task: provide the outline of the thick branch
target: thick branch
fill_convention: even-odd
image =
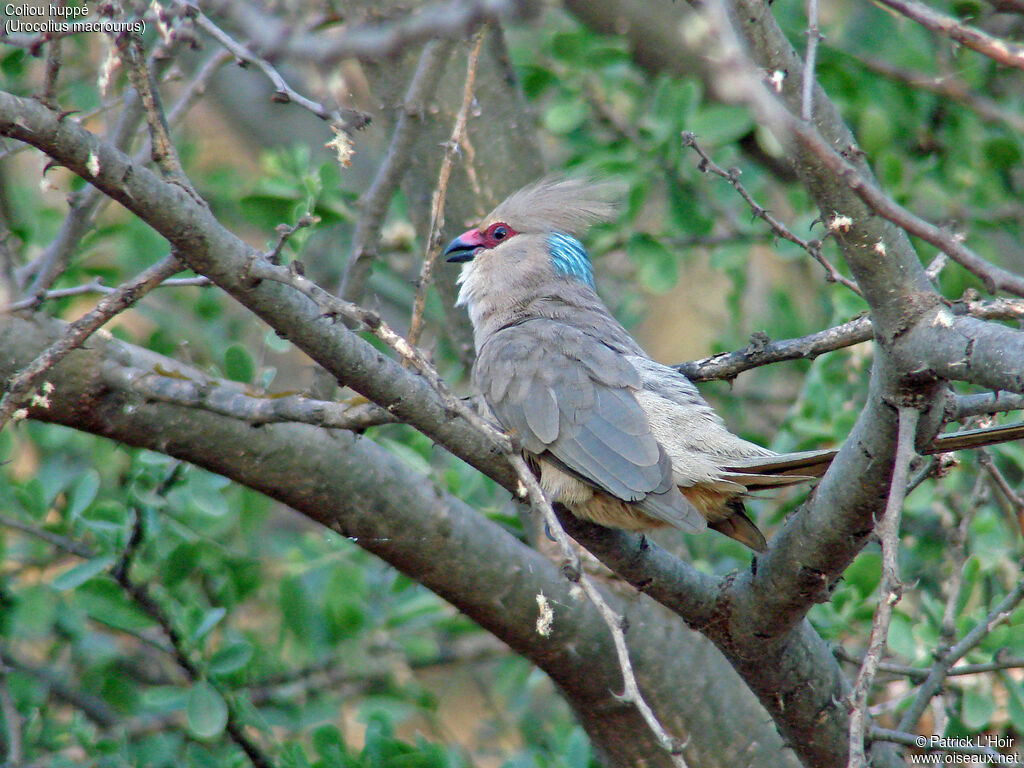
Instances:
[[[147,447],[203,466],[274,497],[358,543],[441,595],[478,623],[548,672],[563,690],[611,765],[631,765],[650,737],[633,707],[614,699],[610,692],[621,688],[621,677],[607,629],[590,603],[573,597],[569,583],[551,562],[422,477],[410,475],[408,467],[367,438],[295,424],[273,424],[255,428],[245,422],[163,403],[148,402],[126,384],[134,371],[171,367],[197,380],[202,373],[131,345],[96,339],[89,349],[74,352],[51,373],[56,387],[52,407],[34,415],[135,445]],[[791,765],[770,725],[746,694],[736,699],[739,682],[718,654],[652,602],[615,599],[612,604],[633,628],[627,636],[637,675],[667,727],[694,733],[687,751],[699,765]],[[0,377],[61,332],[59,323],[10,317],[0,320]],[[542,592],[555,609],[550,638],[536,633],[537,594]],[[713,727],[720,711],[728,711],[737,719],[732,734]],[[667,754],[651,741],[647,755],[662,755],[651,766],[670,766]],[[688,695],[696,684],[704,691],[700,699]],[[689,653],[700,653],[700,662],[691,663]]]

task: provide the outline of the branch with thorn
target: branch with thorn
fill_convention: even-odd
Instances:
[[[310,112],[339,130],[347,132],[364,128],[369,122],[369,116],[354,110],[332,109],[303,95],[294,89],[268,60],[254,53],[245,45],[240,43],[223,30],[193,4],[179,1],[176,6],[201,29],[212,37],[222,46],[233,55],[241,66],[253,65],[263,73],[275,88],[272,100],[281,104],[293,103]]]
[[[433,194],[428,238],[413,304],[408,341],[415,346],[423,329],[423,316],[426,300],[426,294],[430,284],[433,268],[440,251],[442,230],[445,222],[444,213],[448,186],[455,156],[467,145],[466,131],[470,108],[472,104],[478,63],[483,42],[490,27],[484,25],[475,33],[467,61],[467,68],[462,100],[450,137],[446,143],[438,178]]]
[[[954,664],[962,658],[992,632],[995,627],[1007,620],[1010,614],[1024,598],[1024,579],[1021,579],[997,605],[973,628],[958,642],[937,653],[937,659],[930,669],[915,698],[899,722],[898,730],[907,732],[914,729],[932,697],[938,693]]]
[[[995,37],[977,28],[962,24],[956,18],[943,14],[928,6],[915,0],[879,0],[881,4],[890,8],[933,32],[943,35],[974,51],[992,59],[1002,65],[1024,70],[1024,46]]]
[[[849,729],[849,768],[866,768],[865,740],[868,730],[868,698],[886,643],[893,610],[901,598],[902,590],[898,564],[899,530],[911,462],[914,456],[914,442],[920,413],[915,407],[901,405],[898,410],[898,437],[892,477],[884,515],[876,527],[882,548],[882,573],[878,600],[872,624],[868,649],[849,698],[851,710]]]
[[[371,184],[358,203],[360,214],[356,223],[351,250],[337,294],[347,301],[359,301],[363,294],[371,263],[378,251],[384,219],[393,196],[409,166],[416,137],[424,122],[426,103],[435,91],[451,47],[449,43],[435,40],[425,45],[403,101],[387,151]]]
[[[0,431],[27,398],[35,384],[45,372],[54,366],[70,352],[83,344],[88,337],[115,316],[132,306],[148,293],[183,268],[176,255],[172,253],[134,278],[103,298],[94,309],[68,326],[62,337],[10,379],[6,382],[6,392],[0,400]]]
[[[871,318],[865,315],[835,326],[797,338],[769,341],[759,338],[743,349],[717,354],[706,358],[677,364],[672,366],[693,381],[731,380],[743,372],[761,366],[795,359],[814,359],[822,354],[871,340],[873,336]],[[1018,320],[1024,317],[1024,301],[1017,299],[995,299],[987,301],[962,301],[953,303],[950,308],[954,315],[964,315],[987,320]],[[1024,401],[1023,396],[1002,392],[990,403],[983,400],[991,395],[965,396],[961,399],[966,409],[992,409],[980,412],[993,412],[1016,409],[1013,404]],[[949,421],[961,418],[951,412]],[[974,414],[965,412],[965,416]]]
[[[710,172],[728,181],[750,207],[755,217],[763,220],[767,223],[774,234],[801,247],[826,270],[826,279],[844,286],[861,296],[861,290],[854,281],[841,274],[822,254],[822,241],[818,239],[807,241],[795,234],[779,220],[770,214],[768,210],[760,206],[739,180],[740,170],[736,168],[726,170],[717,165],[710,156],[698,143],[696,135],[689,131],[684,131],[681,135],[683,146],[692,148],[701,159],[697,168],[704,173]]]

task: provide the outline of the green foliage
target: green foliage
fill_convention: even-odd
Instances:
[[[64,766],[83,753],[97,766],[242,766],[248,762],[227,733],[231,721],[272,750],[278,765],[320,768],[461,768],[486,763],[504,768],[588,768],[597,764],[585,735],[543,674],[501,648],[474,659],[460,656],[485,634],[442,600],[343,539],[216,475],[66,429],[33,423],[0,432],[0,509],[21,527],[1,527],[0,645],[5,685],[24,721],[25,763]],[[542,25],[509,29],[512,57],[553,167],[621,181],[624,201],[619,219],[587,236],[602,293],[627,325],[642,320],[655,293],[716,313],[692,269],[705,263],[724,284],[725,311],[701,354],[742,348],[756,330],[774,338],[798,336],[863,312],[864,301],[841,286],[825,283],[822,269],[794,244],[776,240],[725,180],[702,172],[696,153],[681,146],[680,132],[690,130],[722,169],[735,169],[748,192],[800,237],[825,239],[824,256],[844,269],[802,187],[757,158],[783,159],[782,149],[743,109],[714,103],[696,81],[641,71],[632,61],[624,38],[597,35],[550,8]],[[889,13],[870,3],[854,3],[826,16],[817,73],[847,119],[887,193],[931,220],[969,225],[975,250],[1001,264],[1020,256],[1023,138],[1007,126],[870,71],[874,59],[937,77],[954,75],[1018,113],[1020,102],[1001,69],[912,25],[901,25],[895,46]],[[1018,577],[1019,535],[1000,495],[978,482],[982,469],[969,457],[958,470],[917,487],[906,503],[901,568],[907,585],[886,638],[891,661],[924,669],[949,637],[944,622],[948,600],[958,638],[982,622]],[[319,220],[289,236],[280,257],[329,273],[353,228],[358,194],[338,167],[302,145],[265,151],[253,167],[203,156],[203,137],[186,131],[180,146],[190,175],[218,218],[267,251],[306,214]],[[111,328],[118,336],[242,385],[247,393],[299,391],[306,359],[215,289],[182,288],[155,293]],[[734,428],[781,451],[839,445],[852,430],[866,394],[872,352],[865,346],[742,375],[736,384],[703,387]],[[494,483],[408,427],[389,424],[366,432],[426,483],[448,490],[520,537],[523,525]],[[66,289],[99,278],[115,286],[167,252],[167,244],[147,226],[118,210],[103,213],[53,287]],[[1006,673],[953,680],[949,686],[950,734],[1024,733],[1024,686]],[[872,544],[852,562],[830,600],[811,611],[812,623],[829,641],[863,654],[878,594],[880,555]],[[10,230],[29,255],[45,250],[66,219],[65,192],[86,187],[77,179],[44,196],[34,171],[3,177]],[[407,318],[420,252],[409,237],[376,263],[372,283],[389,313]],[[711,535],[686,539],[694,564],[720,575],[751,564],[746,549]],[[964,658],[968,664],[1024,653],[1024,609],[1018,608]],[[20,94],[38,93],[37,62],[20,48],[0,52],[4,88]],[[61,102],[84,111],[101,105],[94,72],[63,71]],[[799,490],[749,504],[766,529],[777,529],[807,495]],[[1013,444],[991,451],[997,466],[1019,489],[1024,448]],[[804,39],[803,5],[776,3],[772,8],[796,41]],[[979,284],[961,269],[943,271],[941,290],[952,301]],[[489,692],[486,701],[449,702],[449,681],[463,677]],[[434,349],[438,367],[453,381],[463,367],[448,339]],[[49,300],[45,310],[69,319],[90,305],[81,296]],[[951,560],[950,533],[965,519],[965,562]],[[63,699],[53,679],[68,681],[86,702]],[[470,707],[475,719],[453,736],[459,706]],[[74,38],[65,41],[65,59],[89,52]],[[440,327],[441,307],[430,297],[427,324]],[[126,552],[130,583],[143,586],[151,604],[123,583]],[[979,5],[965,1],[946,10],[970,15]],[[405,199],[398,194],[392,215],[405,221]],[[661,333],[688,337],[691,328],[662,327]],[[449,677],[440,685],[429,674],[438,667]],[[915,242],[926,261],[935,249]]]

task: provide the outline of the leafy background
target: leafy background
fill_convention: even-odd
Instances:
[[[27,422],[1,432],[0,648],[3,720],[21,719],[28,765],[246,766],[245,756],[223,736],[229,707],[276,746],[281,764],[297,766],[543,766],[577,768],[595,765],[586,737],[545,677],[426,590],[335,535],[256,494],[196,468],[56,426]],[[667,363],[745,346],[752,332],[790,338],[848,319],[867,308],[858,296],[832,283],[797,246],[775,240],[724,181],[701,173],[679,133],[692,130],[721,167],[738,167],[751,194],[803,238],[824,235],[802,188],[777,167],[781,151],[745,111],[706,100],[697,81],[638,70],[621,38],[596,35],[555,7],[537,23],[509,31],[512,54],[550,166],[611,177],[624,183],[624,205],[619,220],[592,233],[588,241],[604,297],[655,356]],[[939,76],[952,72],[1012,114],[1021,115],[1021,80],[867,3],[843,3],[825,8],[818,78],[848,119],[887,192],[905,206],[972,232],[972,247],[988,259],[1019,269],[1024,262],[1022,134],[1011,126],[872,70],[870,61]],[[888,639],[893,662],[925,669],[943,641],[944,591],[957,571],[964,581],[954,620],[960,634],[979,621],[1017,578],[1022,536],[1014,510],[984,482],[975,455],[961,454],[959,468],[914,490],[907,503],[901,571],[915,581],[899,605]],[[258,245],[274,242],[273,227],[314,211],[321,223],[288,241],[286,258],[300,258],[325,285],[336,279],[349,243],[359,189],[324,151],[299,144],[251,151],[226,116],[209,113],[218,141],[195,120],[178,133],[186,169],[219,218]],[[213,289],[179,288],[157,292],[108,328],[113,334],[267,393],[324,388],[309,361]],[[783,451],[840,444],[853,424],[866,388],[871,351],[864,345],[820,358],[758,370],[702,389],[738,432]],[[64,219],[65,195],[83,184],[57,171],[42,175],[39,157],[19,152],[4,163],[4,201],[12,231],[29,255],[48,245]],[[113,286],[156,260],[167,244],[123,209],[110,208],[55,287],[78,285],[98,277]],[[386,425],[367,432],[411,466],[526,538],[530,532],[499,488],[407,427]],[[1024,687],[1017,671],[954,679],[946,695],[950,735],[1024,737]],[[811,621],[826,638],[855,656],[864,650],[879,578],[878,547],[870,546],[851,567],[830,602],[812,610]],[[422,249],[401,197],[394,203],[371,286],[398,326],[407,318]],[[134,533],[142,536],[129,573],[158,602],[200,675],[194,683],[183,674],[162,630],[112,574]],[[102,105],[91,66],[97,40],[72,38],[60,98],[83,112]],[[711,535],[678,542],[702,570],[721,574],[747,565],[742,548]],[[998,653],[1024,657],[1024,608],[1019,608],[966,659],[986,662]],[[42,64],[20,49],[0,48],[4,89],[32,93]],[[1005,475],[1019,488],[1024,449],[1011,443],[989,452]],[[771,530],[802,498],[794,494],[752,504]],[[801,39],[805,22],[801,3],[777,2],[772,8],[792,39]],[[436,339],[436,360],[449,381],[465,383],[466,373],[443,339]],[[951,300],[980,285],[959,269],[941,273],[941,291]],[[49,302],[49,311],[71,320],[91,306],[94,299],[74,297]],[[883,688],[897,713],[911,686],[894,675]],[[966,560],[951,555],[949,533],[966,517]],[[427,320],[441,323],[440,300],[432,295]],[[972,2],[948,7],[965,19],[978,11]],[[826,240],[825,255],[836,264],[839,256]],[[916,242],[925,260],[935,249]]]

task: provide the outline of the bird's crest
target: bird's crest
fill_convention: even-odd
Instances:
[[[593,224],[613,219],[617,210],[613,200],[621,195],[615,184],[599,182],[589,178],[570,178],[553,176],[547,177],[512,194],[495,208],[487,218],[488,222],[506,222],[519,232],[559,232],[580,237]]]

